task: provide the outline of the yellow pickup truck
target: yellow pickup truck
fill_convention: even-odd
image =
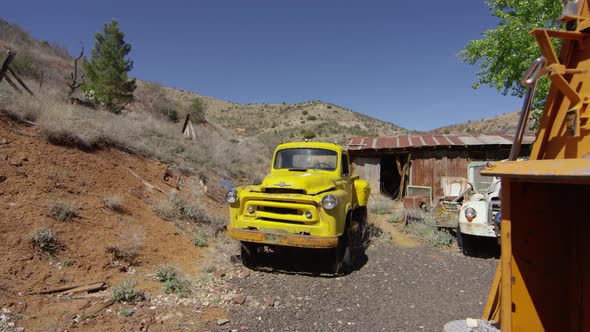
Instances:
[[[281,246],[307,248],[328,251],[332,254],[333,260],[332,272],[336,274],[346,273],[354,267],[356,258],[367,242],[367,207],[370,191],[368,183],[351,174],[350,162],[348,152],[337,144],[317,142],[292,142],[278,145],[274,153],[270,172],[260,184],[240,187],[227,191],[226,200],[230,206],[230,218],[227,230],[230,237],[240,241],[242,262],[247,266],[254,266],[258,255],[270,246]]]

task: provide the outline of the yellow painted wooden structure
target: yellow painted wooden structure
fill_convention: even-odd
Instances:
[[[502,177],[501,259],[484,314],[484,319],[498,321],[502,331],[590,331],[590,209],[585,205],[590,203],[590,111],[587,107],[590,102],[590,0],[579,0],[577,16],[563,17],[565,21],[576,22],[577,27],[571,31],[553,31],[540,29],[532,31],[538,42],[546,62],[543,71],[551,80],[552,84],[529,161],[496,162],[481,173]],[[562,39],[563,43],[559,57],[555,52],[551,43],[552,38]]]

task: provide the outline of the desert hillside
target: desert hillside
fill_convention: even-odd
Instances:
[[[450,125],[432,130],[431,133],[442,134],[473,133],[494,133],[515,134],[520,111],[510,113],[506,113],[495,117],[470,121],[463,123]]]

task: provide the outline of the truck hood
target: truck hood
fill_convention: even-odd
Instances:
[[[301,190],[303,193],[312,195],[329,190],[335,187],[335,181],[340,177],[327,172],[317,172],[313,171],[309,172],[290,171],[284,170],[286,171],[279,171],[267,175],[260,186],[261,190],[270,189]]]

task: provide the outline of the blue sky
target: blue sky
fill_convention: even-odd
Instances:
[[[78,53],[81,40],[88,50],[94,46],[94,34],[102,30],[103,24],[115,17],[132,47],[131,57],[134,61],[133,76],[229,101],[244,103],[292,103],[310,100],[324,100],[410,129],[427,130],[450,124],[480,119],[518,110],[522,100],[509,96],[504,96],[487,86],[474,91],[471,87],[478,68],[460,62],[456,56],[469,40],[479,38],[482,32],[495,26],[495,20],[481,1],[467,0],[444,1],[346,0],[290,0],[130,1],[126,0],[78,1],[31,1],[21,0],[5,3],[1,16],[9,22],[18,24],[35,37],[64,45],[74,53]]]

